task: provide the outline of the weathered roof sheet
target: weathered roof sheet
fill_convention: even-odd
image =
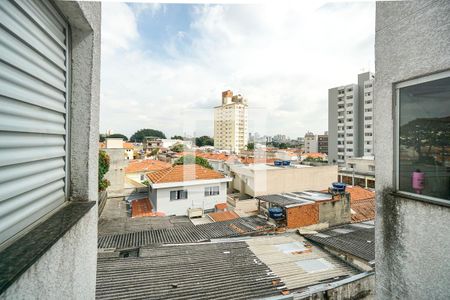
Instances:
[[[97,278],[96,299],[102,299],[241,299],[258,299],[273,296],[279,296],[284,286],[277,276],[272,273],[269,268],[256,257],[244,242],[235,242],[231,243],[214,243],[191,245],[176,245],[152,248],[140,248],[140,257],[117,258],[99,258],[97,268]]]
[[[144,246],[154,244],[168,244],[189,243],[205,241],[215,238],[232,237],[252,234],[266,231],[273,228],[262,219],[258,217],[248,217],[244,218],[240,218],[228,221],[211,223],[194,226],[173,228],[169,229],[157,229],[121,234],[106,235],[98,237],[98,248],[113,248],[120,249]]]
[[[354,224],[344,225],[331,228],[321,231],[317,234],[309,235],[305,235],[306,238],[319,244],[333,248],[336,250],[344,252],[360,258],[368,262],[375,260],[375,229],[373,224],[369,223],[356,223]]]
[[[279,276],[289,290],[298,290],[305,287],[332,281],[359,273],[360,272],[344,262],[332,256],[319,248],[309,244],[302,237],[297,235],[295,239],[291,233],[286,235],[268,236],[255,237],[246,241],[252,251],[263,262],[278,276]]]
[[[312,201],[301,198],[292,193],[288,194],[276,194],[260,196],[255,197],[260,200],[272,203],[280,206],[281,207],[293,206],[297,205],[310,204],[314,202]]]

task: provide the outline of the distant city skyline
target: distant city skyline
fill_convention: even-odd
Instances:
[[[373,69],[374,22],[375,6],[373,2],[348,3],[334,2],[309,1],[299,3],[289,2],[266,4],[214,5],[118,3],[103,3],[102,32],[102,77],[100,131],[104,132],[109,129],[129,136],[142,127],[162,130],[168,137],[194,131],[196,135],[213,135],[213,108],[220,104],[222,91],[230,89],[245,96],[249,103],[249,131],[256,131],[264,135],[284,134],[293,137],[303,136],[308,130],[318,134],[327,130],[327,89],[354,81],[354,74]],[[200,119],[192,128],[186,129],[187,118]]]

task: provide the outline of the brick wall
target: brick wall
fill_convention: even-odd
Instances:
[[[315,203],[309,205],[305,205],[289,208],[286,209],[286,219],[288,228],[295,228],[300,227],[307,226],[319,223],[319,209],[317,204]]]

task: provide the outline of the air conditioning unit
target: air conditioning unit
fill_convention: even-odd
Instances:
[[[190,218],[203,217],[203,209],[201,208],[191,208],[189,209],[188,210],[188,217]]]

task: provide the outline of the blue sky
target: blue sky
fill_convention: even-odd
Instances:
[[[270,135],[281,133],[296,138],[309,130],[320,133],[327,129],[327,88],[355,82],[358,73],[373,68],[374,27],[375,9],[373,2],[354,3],[310,1],[294,2],[284,1],[261,4],[231,5],[179,4],[103,3],[102,30],[102,81],[100,127],[101,132],[108,130],[129,135],[141,128],[155,128],[163,131],[169,136],[177,134],[213,134],[213,107],[220,104],[221,91],[228,89],[244,95],[248,99],[251,130]]]
[[[163,5],[155,11],[147,8],[148,4],[143,4],[131,3],[128,4],[135,13],[137,17],[137,27],[142,39],[141,47],[145,48],[149,53],[156,55],[162,59],[171,59],[172,57],[165,47],[167,40],[175,39],[178,44],[177,48],[182,50],[184,55],[189,55],[189,45],[195,37],[195,31],[190,29],[192,11],[193,5],[182,4]]]

